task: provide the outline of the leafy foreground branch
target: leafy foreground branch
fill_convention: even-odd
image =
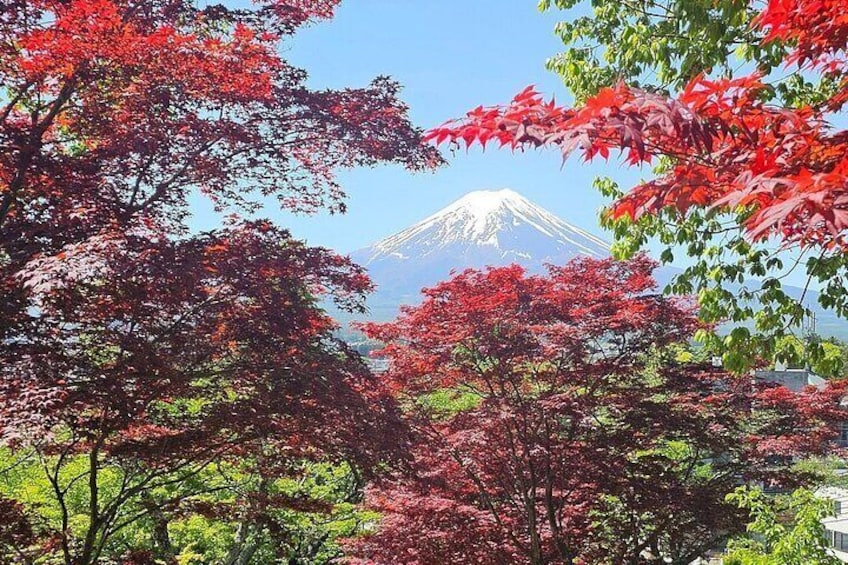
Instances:
[[[751,513],[753,520],[746,528],[752,537],[732,541],[729,545],[728,552],[724,562],[728,565],[838,565],[843,562],[836,558],[828,549],[829,541],[826,537],[822,520],[833,515],[833,502],[806,489],[798,489],[788,496],[769,499],[758,489],[740,488],[728,496],[728,501]]]

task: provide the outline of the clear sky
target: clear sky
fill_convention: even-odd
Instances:
[[[534,0],[345,0],[335,18],[300,31],[285,51],[287,59],[310,72],[310,87],[365,86],[375,75],[388,74],[405,86],[402,94],[415,124],[428,129],[475,107],[506,102],[527,85],[535,84],[539,90],[566,103],[570,98],[556,76],[544,68],[545,60],[562,46],[552,32],[560,13],[540,14]],[[616,161],[586,165],[574,157],[563,166],[555,151],[513,154],[493,147],[484,152],[476,150],[448,155],[449,165],[433,173],[413,174],[399,167],[382,167],[341,172],[340,179],[349,196],[347,215],[294,216],[269,205],[263,214],[291,230],[296,237],[346,253],[358,249],[412,224],[471,191],[481,189],[511,188],[566,220],[603,237],[596,218],[604,200],[590,187],[593,177],[603,172],[632,185],[639,175]],[[210,229],[220,221],[202,201],[195,201],[194,229]]]

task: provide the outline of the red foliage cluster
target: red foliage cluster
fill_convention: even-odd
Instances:
[[[26,547],[34,543],[36,538],[31,525],[25,514],[21,505],[13,500],[2,497],[0,497],[0,514],[3,518],[0,524],[0,557],[7,559],[11,562],[18,557],[12,553],[7,553],[5,548],[14,547]]]
[[[419,133],[409,123],[395,83],[382,77],[364,89],[313,91],[304,86],[305,73],[282,60],[275,49],[282,29],[288,33],[312,19],[332,17],[335,0],[263,2],[252,8],[198,7],[192,1],[79,0],[56,2],[26,0],[5,3],[0,13],[2,106],[0,116],[0,262],[0,351],[3,357],[3,433],[17,434],[23,420],[9,417],[12,409],[47,428],[53,420],[43,415],[102,400],[121,403],[121,424],[107,427],[128,436],[167,434],[159,428],[140,433],[149,401],[186,392],[175,375],[165,378],[158,371],[185,371],[184,384],[190,380],[188,359],[167,370],[169,354],[191,356],[192,363],[224,362],[227,352],[244,351],[249,340],[278,340],[272,358],[294,359],[326,337],[331,323],[315,308],[313,296],[339,292],[344,306],[353,308],[369,284],[364,274],[325,250],[305,248],[281,232],[258,225],[241,226],[222,233],[174,244],[173,237],[183,235],[188,195],[198,189],[220,206],[247,205],[247,195],[275,195],[291,209],[343,208],[342,194],[332,175],[336,168],[392,161],[414,168],[433,166],[439,154],[421,146]],[[92,348],[99,341],[101,360],[71,355],[71,351]],[[133,385],[135,374],[172,390]],[[145,348],[126,359],[121,351],[131,347]],[[327,352],[323,360],[334,366],[337,352]],[[207,316],[206,327],[187,312]],[[171,339],[187,340],[182,351]],[[180,324],[180,308],[191,323]]]
[[[82,257],[46,258],[21,274],[39,313],[21,339],[4,347],[5,362],[0,370],[0,438],[5,442],[37,443],[54,429],[71,430],[71,437],[62,442],[68,449],[86,451],[95,437],[104,453],[169,465],[176,459],[251,452],[251,443],[271,444],[288,458],[347,452],[352,461],[374,462],[388,451],[388,429],[379,426],[392,413],[362,362],[328,335],[334,323],[315,308],[316,297],[332,289],[342,301],[362,295],[371,285],[360,269],[326,250],[307,247],[268,225],[249,224],[183,242],[153,242],[131,234],[105,242],[95,263],[90,245]],[[194,400],[204,406],[196,414],[187,408]]]
[[[344,210],[344,195],[334,176],[337,169],[393,162],[416,170],[439,164],[438,151],[421,143],[421,132],[410,124],[395,81],[380,76],[363,89],[315,90],[306,87],[306,73],[280,57],[280,41],[310,22],[331,17],[339,0],[272,0],[249,3],[199,3],[188,0],[10,0],[0,6],[0,284],[0,444],[33,448],[42,458],[60,507],[68,491],[61,483],[63,465],[79,453],[88,455],[89,526],[54,532],[65,564],[93,564],[115,531],[143,514],[123,514],[126,504],[162,484],[176,485],[211,461],[237,457],[266,477],[277,477],[301,459],[347,460],[367,471],[378,461],[394,459],[400,433],[394,401],[381,390],[359,358],[332,336],[333,323],[317,303],[330,296],[347,309],[357,309],[371,284],[361,270],[327,250],[307,247],[266,223],[232,221],[225,230],[190,236],[185,223],[190,195],[201,192],[220,209],[255,210],[261,198],[272,196],[293,211]],[[108,501],[98,487],[98,470],[107,464],[126,470],[126,481]]]
[[[464,120],[449,123],[428,133],[433,141],[485,145],[491,138],[513,148],[528,146],[557,146],[565,157],[579,147],[586,159],[609,156],[612,149],[624,151],[630,164],[649,162],[657,156],[672,156],[677,165],[659,178],[636,187],[613,205],[612,216],[638,217],[672,207],[683,213],[693,206],[732,210],[737,206],[749,206],[754,210],[743,226],[752,239],[761,240],[775,235],[786,242],[842,250],[848,248],[844,233],[848,227],[848,157],[848,134],[833,130],[824,120],[825,113],[840,108],[848,95],[844,76],[848,29],[843,2],[814,0],[771,0],[756,24],[768,30],[767,40],[782,39],[797,43],[786,63],[807,64],[837,79],[841,86],[835,96],[816,107],[789,109],[774,107],[762,101],[763,82],[756,74],[732,80],[710,80],[702,76],[692,80],[678,98],[672,99],[622,85],[604,89],[578,109],[565,109],[545,100],[531,88],[523,91],[507,107],[473,109]]]
[[[392,161],[417,169],[439,162],[436,151],[420,146],[418,132],[407,122],[405,106],[396,99],[398,85],[382,77],[366,88],[316,92],[304,86],[305,72],[288,64],[275,51],[277,36],[261,30],[269,18],[295,18],[330,14],[333,2],[276,2],[255,11],[237,10],[198,11],[190,1],[144,2],[101,0],[76,0],[72,2],[8,2],[0,15],[0,43],[6,46],[0,76],[6,94],[0,112],[0,141],[6,149],[0,159],[0,227],[17,237],[15,221],[31,222],[46,215],[66,223],[62,232],[92,231],[92,224],[109,227],[114,221],[180,219],[188,192],[199,189],[222,205],[241,202],[248,193],[279,196],[284,206],[309,211],[325,205],[343,210],[342,193],[334,179],[333,169]]]
[[[362,563],[434,565],[440,563],[637,563],[646,551],[679,562],[689,562],[727,533],[743,527],[743,519],[724,503],[724,496],[743,481],[783,482],[788,480],[789,455],[824,451],[844,410],[840,409],[841,387],[795,394],[785,389],[762,389],[745,376],[734,376],[713,368],[677,364],[664,348],[688,341],[698,324],[688,304],[656,294],[651,261],[640,256],[629,262],[578,260],[563,267],[551,267],[548,276],[527,276],[518,266],[462,273],[428,291],[422,305],[406,309],[396,322],[365,327],[370,336],[385,342],[390,368],[384,377],[409,410],[409,423],[415,430],[415,477],[402,476],[371,491],[367,501],[384,515],[374,534],[352,544]],[[432,402],[434,397],[453,394],[458,405],[452,408]]]
[[[786,62],[805,64],[832,72],[845,70],[845,47],[848,42],[848,16],[845,12],[845,4],[839,0],[770,0],[754,24],[768,31],[764,41],[769,42],[777,39],[794,43],[794,49]]]

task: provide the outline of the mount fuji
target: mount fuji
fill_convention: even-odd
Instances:
[[[609,256],[609,245],[601,239],[559,218],[510,189],[472,191],[448,206],[412,226],[351,254],[353,260],[367,269],[378,288],[371,307],[375,314],[386,304],[412,303],[418,300],[420,290],[447,278],[452,270],[519,263],[531,272],[541,272],[545,263],[562,264],[577,256],[604,257]]]

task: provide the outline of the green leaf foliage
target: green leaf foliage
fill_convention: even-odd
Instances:
[[[770,498],[760,490],[741,487],[727,497],[729,501],[750,512],[752,520],[749,524],[747,537],[734,540],[729,544],[727,555],[724,560],[725,565],[837,565],[842,562],[829,552],[826,534],[822,519],[833,515],[833,503],[828,499],[819,497],[808,489],[798,489],[788,496]]]

